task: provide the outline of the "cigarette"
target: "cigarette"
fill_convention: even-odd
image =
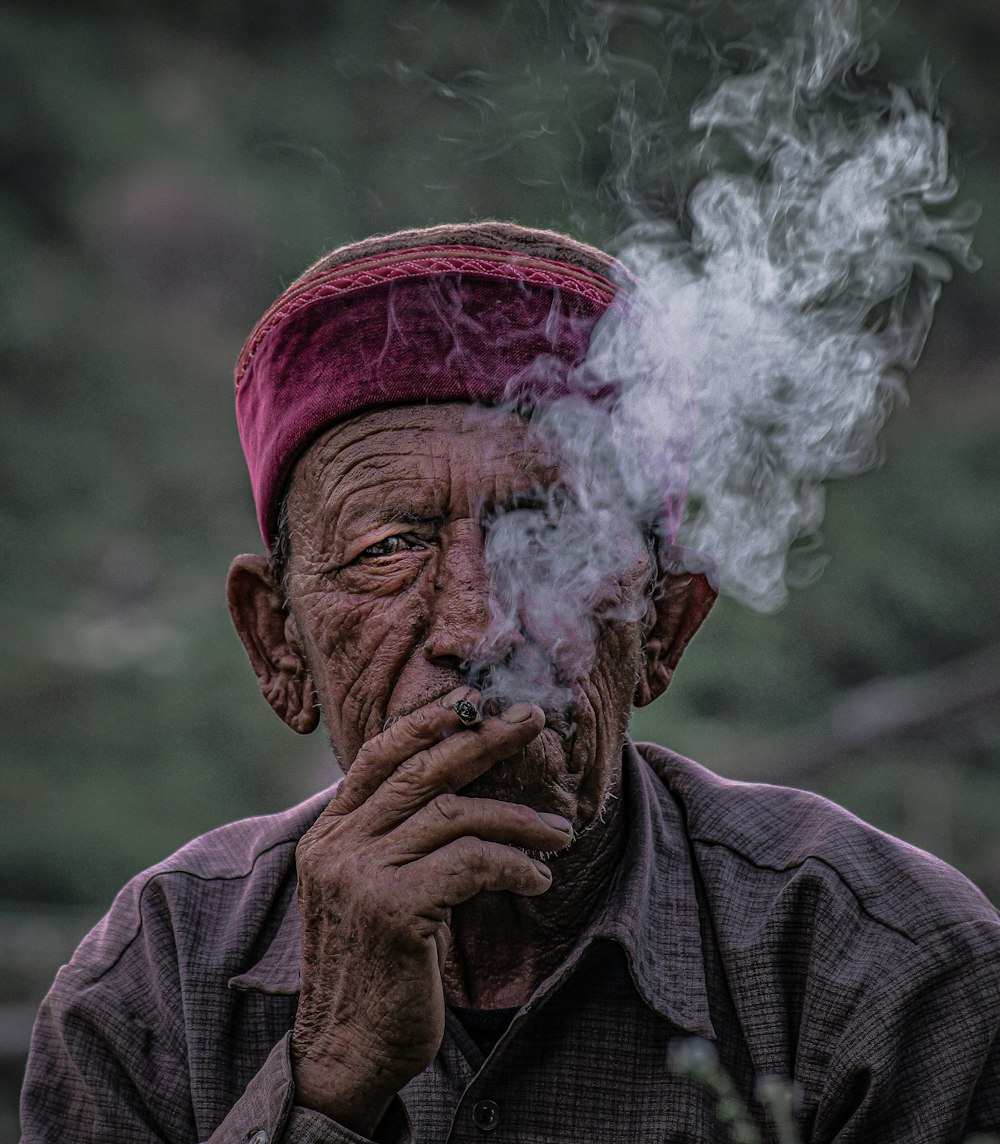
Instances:
[[[459,719],[464,725],[469,726],[477,725],[482,721],[480,712],[477,706],[473,703],[466,699],[462,699],[455,703],[453,708]]]

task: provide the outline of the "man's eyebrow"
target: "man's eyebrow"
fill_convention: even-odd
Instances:
[[[431,525],[436,526],[442,524],[443,518],[440,514],[423,514],[414,512],[409,509],[386,507],[378,513],[378,524],[399,523],[414,525]]]
[[[546,510],[554,505],[558,505],[570,498],[569,490],[560,484],[552,484],[516,492],[500,504],[492,507],[491,511],[493,515],[520,510]]]

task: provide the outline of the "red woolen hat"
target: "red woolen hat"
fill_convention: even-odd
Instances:
[[[493,223],[405,232],[339,249],[312,267],[274,302],[252,331],[235,366],[237,417],[265,544],[273,544],[279,501],[296,459],[319,433],[340,419],[373,408],[404,404],[460,400],[492,404],[523,394],[540,397],[568,392],[567,374],[584,359],[593,327],[615,297],[615,286],[607,276],[616,265],[608,255],[563,236],[506,224]]]

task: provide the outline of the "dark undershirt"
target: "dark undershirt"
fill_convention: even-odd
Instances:
[[[482,1053],[484,1058],[488,1056],[505,1031],[518,1011],[518,1007],[490,1010],[482,1010],[449,1006],[450,1010]]]

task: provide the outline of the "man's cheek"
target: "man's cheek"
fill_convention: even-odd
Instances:
[[[409,600],[405,606],[399,602],[365,595],[338,598],[336,606],[328,609],[327,615],[319,633],[319,648],[324,658],[332,662],[347,656],[360,656],[366,664],[386,646],[411,644],[415,633],[423,630],[425,609],[413,606]]]
[[[388,700],[401,673],[422,642],[426,621],[425,610],[410,601],[394,603],[362,596],[357,603],[324,629],[320,646],[321,661],[314,668],[324,676],[325,689],[337,711],[328,713],[354,735],[360,731],[362,742],[382,732]]]

